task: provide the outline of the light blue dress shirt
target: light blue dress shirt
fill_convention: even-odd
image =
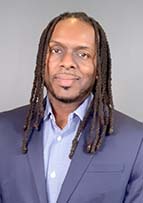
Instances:
[[[83,118],[92,100],[93,96],[91,93],[84,102],[73,112],[69,114],[68,119],[67,125],[62,129],[57,126],[56,124],[54,115],[53,115],[51,106],[47,96],[47,100],[44,119],[44,137],[43,141],[44,147],[44,158],[45,174],[49,203],[56,203],[59,194],[66,175],[70,165],[71,160],[70,160],[68,156],[72,145],[72,141],[75,136],[78,127],[80,122]]]

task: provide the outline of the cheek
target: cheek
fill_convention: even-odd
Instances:
[[[83,71],[81,71],[84,76],[88,78],[94,78],[96,74],[96,68],[93,66],[89,66],[91,67],[86,67],[81,70]]]
[[[89,69],[85,72],[84,73],[84,78],[83,83],[87,85],[92,87],[94,85],[96,78],[96,71],[95,67],[90,67],[90,69],[88,68]]]
[[[48,76],[52,74],[55,70],[55,68],[57,65],[57,63],[56,63],[50,59],[49,53],[48,55],[47,53],[46,61],[45,72],[45,76],[48,75]]]
[[[53,64],[49,63],[47,65],[46,63],[45,70],[45,75],[46,79],[48,77],[50,77],[56,73],[56,65],[52,63]]]

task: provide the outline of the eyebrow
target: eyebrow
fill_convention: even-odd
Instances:
[[[80,45],[75,48],[77,49],[83,49],[95,51],[90,48],[90,47],[82,45]],[[64,47],[67,47],[65,45],[60,42],[55,40],[53,40],[49,41],[49,44],[52,43],[54,43]]]
[[[57,44],[63,46],[64,46],[62,43],[54,40],[52,40],[48,42],[50,43],[48,44],[53,43]]]

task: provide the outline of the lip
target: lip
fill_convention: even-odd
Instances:
[[[67,74],[63,73],[65,74],[62,73],[61,74],[57,74],[53,77],[56,79],[63,80],[78,80],[81,78],[79,76],[72,74]]]
[[[57,74],[56,76],[55,74],[54,81],[55,79],[59,86],[60,85],[62,87],[70,87],[74,84],[73,83],[80,79],[80,77],[72,74]]]

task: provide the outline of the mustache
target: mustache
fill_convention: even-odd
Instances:
[[[66,77],[70,77],[78,80],[78,79],[82,78],[80,76],[74,73],[68,72],[60,72],[53,75],[54,78],[64,77],[68,76]]]

